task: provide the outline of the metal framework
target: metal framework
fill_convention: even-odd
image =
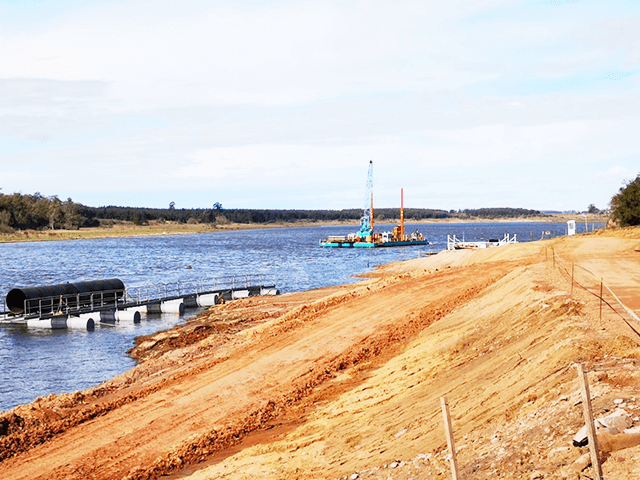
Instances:
[[[373,195],[373,163],[371,159],[369,164],[365,192],[365,203],[363,216],[361,219],[361,225],[358,235],[362,239],[373,236],[374,224]]]
[[[104,310],[123,309],[155,301],[162,301],[207,293],[229,292],[241,289],[251,290],[276,284],[266,275],[256,274],[252,275],[228,276],[215,278],[180,281],[167,283],[158,283],[121,290],[111,290],[55,295],[24,300],[24,310],[18,314],[8,311],[5,302],[0,299],[2,307],[0,311],[0,323],[20,321],[29,318],[46,318],[61,314],[76,314]]]

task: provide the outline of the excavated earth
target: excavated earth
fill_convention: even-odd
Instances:
[[[451,479],[440,401],[446,395],[451,414],[460,478],[486,479],[501,478],[527,479],[596,478],[585,462],[574,463],[589,450],[571,445],[574,434],[584,423],[575,363],[586,365],[596,417],[622,407],[640,427],[640,324],[632,316],[640,314],[640,229],[629,229],[474,251],[454,251],[385,266],[358,284],[271,297],[254,297],[216,306],[178,328],[139,339],[131,354],[140,361],[135,368],[92,389],[65,395],[51,395],[0,414],[0,479],[317,479],[349,478],[396,479]],[[635,479],[640,477],[640,435],[621,434],[601,443],[604,478]],[[625,311],[611,292],[629,309]],[[600,301],[601,277],[604,302]]]

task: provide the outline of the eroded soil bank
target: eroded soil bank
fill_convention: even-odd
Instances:
[[[634,418],[640,417],[640,335],[640,326],[604,289],[606,303],[600,316],[600,277],[635,314],[640,313],[640,230],[627,230],[477,251],[455,251],[387,266],[359,284],[274,297],[255,297],[217,306],[185,325],[140,340],[132,354],[141,361],[137,367],[93,389],[67,395],[49,396],[0,415],[0,478],[9,479],[229,478],[338,478],[357,474],[361,478],[450,478],[440,404],[442,395],[449,400],[462,478],[579,478],[579,469],[571,466],[587,449],[572,447],[572,438],[583,422],[574,362],[582,362],[588,367],[596,417],[622,407]],[[635,479],[640,473],[640,447],[632,443],[605,446],[604,478]]]

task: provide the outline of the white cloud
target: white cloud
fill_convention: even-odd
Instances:
[[[182,2],[178,4],[144,2],[95,4],[71,13],[46,25],[2,38],[5,45],[0,56],[4,75],[9,77],[66,80],[98,80],[110,82],[112,99],[123,100],[129,107],[154,105],[177,106],[204,104],[291,104],[344,95],[374,93],[420,87],[440,88],[464,81],[456,72],[441,61],[442,57],[451,57],[470,42],[460,42],[459,30],[450,30],[449,23],[482,7],[464,2],[369,2],[365,4],[345,4],[341,2],[274,2],[252,7],[231,3]],[[490,5],[501,2],[483,2]]]
[[[612,164],[631,171],[640,152],[634,139],[639,126],[640,96],[634,74],[612,81],[606,76],[633,71],[638,34],[631,30],[638,6],[602,8],[595,2],[556,6],[504,0],[437,2],[203,2],[188,0],[178,4],[146,1],[69,4],[28,20],[27,11],[0,31],[0,62],[4,79],[0,79],[0,184],[4,191],[37,191],[104,203],[110,192],[119,198],[168,204],[165,194],[197,206],[211,188],[225,191],[225,204],[286,208],[347,207],[360,205],[368,159],[375,162],[377,198],[383,206],[396,205],[398,188],[404,187],[415,205],[460,208],[501,204],[545,209],[547,203],[578,202],[577,208],[604,201],[621,180],[612,172],[607,182],[598,172],[609,172]],[[576,179],[568,193],[566,176]],[[621,24],[627,33],[614,37]]]

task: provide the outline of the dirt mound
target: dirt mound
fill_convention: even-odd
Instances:
[[[622,406],[634,418],[640,417],[639,336],[630,328],[635,322],[624,309],[601,311],[596,282],[572,283],[566,265],[588,263],[589,271],[623,291],[622,300],[638,297],[640,261],[633,238],[609,238],[602,234],[477,251],[449,252],[381,268],[372,278],[355,285],[273,297],[244,299],[213,308],[188,324],[139,340],[132,353],[142,361],[136,368],[95,388],[70,395],[50,396],[0,415],[1,478],[160,478],[312,478],[445,478],[449,477],[439,398],[448,396],[463,478],[562,478],[587,447],[574,448],[570,440],[582,424],[574,362],[588,365],[596,416]],[[612,478],[637,478],[640,446],[610,452],[603,469]]]

